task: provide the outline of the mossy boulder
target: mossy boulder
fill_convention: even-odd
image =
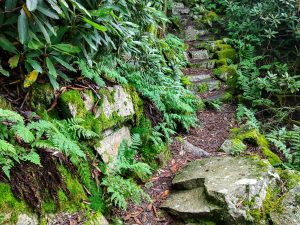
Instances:
[[[280,206],[281,210],[275,209],[270,213],[271,220],[274,225],[299,225],[300,223],[300,182],[299,184],[288,192],[281,198],[280,202]]]
[[[255,129],[248,130],[247,128],[243,127],[242,128],[232,129],[232,135],[231,133],[232,138],[235,138],[240,140],[244,142],[245,141],[251,142],[255,144],[260,147],[263,154],[268,160],[269,161],[271,165],[277,165],[282,163],[282,162],[278,155],[277,155],[273,152],[270,150],[268,141],[267,140],[264,135],[261,134]]]
[[[231,66],[225,65],[223,65],[213,70],[213,72],[214,76],[215,76],[224,81],[227,81],[234,78],[237,74],[236,68],[237,69],[235,65],[229,65]]]
[[[229,155],[239,155],[239,154],[244,152],[247,148],[247,147],[243,142],[242,140],[235,138],[233,139],[231,139],[225,140],[223,144],[221,145],[220,150],[228,154]]]
[[[61,117],[66,118],[80,118],[84,120],[84,124],[86,127],[91,129],[99,134],[103,131],[116,125],[120,125],[126,121],[131,120],[135,117],[137,122],[143,111],[143,103],[134,89],[129,86],[124,87],[116,85],[116,86],[99,89],[97,93],[91,90],[77,91],[79,90],[69,90],[63,93],[59,98],[59,108]]]
[[[49,120],[53,119],[54,118],[58,118],[58,114],[56,109],[55,108],[53,109],[49,112],[47,111],[51,106],[55,98],[55,92],[53,88],[50,83],[41,84],[37,83],[36,83],[32,86],[31,93],[31,97],[30,101],[32,110],[39,115],[42,119]]]

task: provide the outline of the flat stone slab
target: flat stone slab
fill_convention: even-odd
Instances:
[[[192,75],[188,76],[189,80],[194,83],[205,81],[211,79],[211,78],[210,74],[200,74],[198,75]]]
[[[299,225],[300,223],[300,184],[298,184],[298,185],[288,192],[282,200],[280,204],[280,209],[277,210],[279,211],[274,211],[270,213],[271,219],[274,225]]]
[[[174,187],[181,190],[189,190],[201,187],[203,186],[209,199],[213,199],[215,203],[217,202],[221,205],[225,206],[229,218],[233,221],[245,220],[247,217],[248,206],[243,206],[243,202],[253,202],[252,208],[261,208],[266,195],[267,188],[275,183],[276,179],[279,179],[273,168],[269,163],[256,158],[244,157],[212,157],[208,158],[205,158],[191,162],[176,175],[173,181]]]
[[[220,213],[221,208],[218,206],[208,201],[206,197],[204,188],[196,188],[191,190],[187,190],[179,191],[172,193],[168,199],[160,207],[166,210],[172,214],[181,218],[198,217],[206,217],[214,215],[212,214]]]
[[[190,51],[191,57],[194,60],[205,60],[209,59],[209,54],[207,50],[197,50],[193,51]]]
[[[191,64],[192,63],[193,64],[192,67],[204,69],[213,69],[215,65],[215,61],[213,60],[208,60],[200,61],[200,62],[196,60],[192,60]]]

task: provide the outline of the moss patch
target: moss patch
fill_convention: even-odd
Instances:
[[[267,140],[264,135],[260,134],[257,130],[253,129],[252,130],[244,131],[241,129],[233,129],[232,131],[232,135],[233,137],[241,140],[242,141],[250,141],[257,144],[257,145],[261,147],[262,152],[268,160],[272,166],[273,165],[281,164],[282,162],[278,156],[269,149],[269,144]]]
[[[237,75],[236,66],[234,65],[229,65],[231,66],[226,65],[222,65],[224,66],[221,66],[213,70],[213,74],[217,77],[225,81],[226,81],[236,76]]]
[[[124,86],[124,88],[130,95],[134,106],[135,116],[135,121],[137,125],[140,123],[142,116],[143,118],[144,110],[144,104],[143,100],[139,97],[138,93],[134,87],[130,85],[126,85],[128,86]]]
[[[59,99],[59,104],[63,115],[68,118],[72,117],[85,118],[87,111],[85,107],[84,103],[82,99],[79,91],[75,90],[69,90],[71,91],[67,91],[62,94]]]
[[[198,91],[201,95],[202,94],[208,91],[209,87],[207,83],[202,83],[204,84],[200,84],[198,87]]]
[[[31,211],[24,201],[19,200],[16,198],[15,197],[12,192],[9,184],[4,183],[0,183],[0,191],[1,195],[0,202],[0,214],[5,215],[9,213],[12,213],[8,222],[10,222],[14,224],[16,223],[18,214],[23,213],[31,213]]]

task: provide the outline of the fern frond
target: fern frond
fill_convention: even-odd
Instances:
[[[20,139],[25,143],[30,143],[34,141],[35,139],[35,137],[33,133],[23,124],[15,124],[17,125],[13,125],[11,129],[14,133],[15,137],[19,138]]]

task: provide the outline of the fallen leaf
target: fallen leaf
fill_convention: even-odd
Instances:
[[[38,72],[35,70],[34,70],[28,74],[25,78],[24,83],[24,87],[27,88],[31,86],[36,81],[38,76]]]
[[[166,190],[162,193],[161,197],[164,198],[168,196],[170,192],[170,190]]]

